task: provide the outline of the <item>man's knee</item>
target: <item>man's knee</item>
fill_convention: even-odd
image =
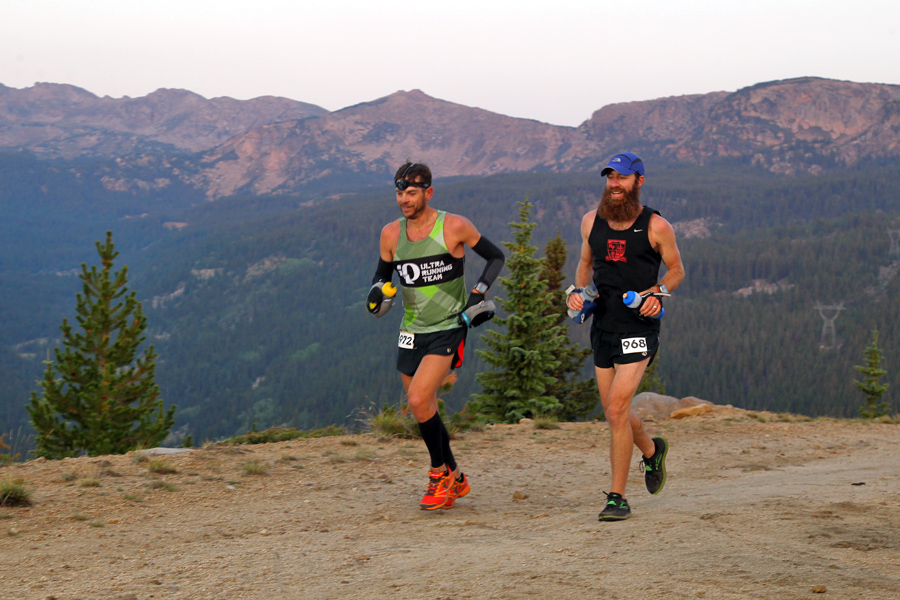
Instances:
[[[434,404],[433,400],[434,394],[430,394],[415,390],[410,390],[407,400],[410,410],[417,416]]]
[[[630,410],[630,402],[626,401],[622,402],[611,402],[608,407],[606,407],[604,411],[607,422],[613,427],[623,426],[629,424],[631,411]]]

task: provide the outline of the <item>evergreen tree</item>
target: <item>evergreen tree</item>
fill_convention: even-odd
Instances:
[[[559,367],[558,353],[565,336],[562,326],[556,325],[557,315],[549,310],[555,299],[548,293],[546,285],[540,278],[544,260],[535,258],[536,248],[530,245],[535,224],[528,221],[532,204],[526,199],[520,205],[520,221],[510,224],[514,232],[514,242],[502,242],[511,253],[506,262],[510,277],[498,278],[508,293],[508,298],[496,298],[508,317],[495,319],[496,324],[507,327],[506,335],[490,329],[482,336],[489,349],[476,351],[495,371],[477,374],[476,379],[482,386],[483,393],[474,395],[483,413],[501,421],[515,422],[522,418],[553,414],[560,409],[560,401],[554,396],[548,395],[548,387],[557,381],[551,374]]]
[[[113,261],[119,254],[114,249],[111,232],[107,232],[106,244],[96,243],[103,269],[82,265],[83,292],[77,295],[76,313],[81,332],[76,332],[65,318],[62,323],[63,349],[55,348],[55,361],[48,361],[43,381],[37,383],[43,389],[42,398],[33,392],[28,410],[37,433],[35,455],[51,458],[72,457],[85,453],[93,456],[126,452],[136,448],[156,445],[164,439],[174,423],[175,405],[165,412],[154,377],[156,355],[152,345],[139,357],[138,351],[145,338],[143,334],[147,324],[135,293],[127,290],[127,267],[113,273]]]
[[[889,404],[880,400],[890,385],[879,383],[879,379],[886,374],[886,370],[879,368],[882,356],[881,351],[878,346],[878,329],[873,331],[872,344],[865,349],[866,366],[853,366],[856,370],[863,374],[863,381],[853,381],[857,388],[865,394],[864,403],[859,410],[860,415],[864,418],[872,419],[889,414]]]
[[[555,237],[548,241],[545,251],[546,256],[541,272],[540,279],[545,283],[550,302],[546,307],[545,315],[553,317],[553,324],[560,326],[562,339],[556,354],[559,365],[548,373],[556,380],[547,386],[546,395],[556,397],[561,405],[553,414],[562,421],[572,421],[585,417],[595,409],[600,399],[595,379],[583,379],[585,359],[592,354],[592,349],[582,347],[566,336],[568,318],[565,293],[562,289],[562,284],[565,278],[563,271],[567,258],[566,244],[559,232]]]

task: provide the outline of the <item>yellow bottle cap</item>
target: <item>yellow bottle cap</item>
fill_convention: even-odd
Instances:
[[[397,290],[396,286],[395,286],[390,282],[388,282],[383,285],[382,290],[383,294],[387,297],[392,297],[396,294]]]

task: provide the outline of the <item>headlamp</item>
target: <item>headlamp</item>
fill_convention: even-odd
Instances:
[[[403,191],[410,187],[418,187],[422,189],[426,189],[430,188],[431,184],[423,182],[413,182],[408,180],[404,178],[402,178],[395,181],[395,186],[398,191]]]

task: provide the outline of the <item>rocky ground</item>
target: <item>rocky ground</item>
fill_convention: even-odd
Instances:
[[[23,463],[0,468],[0,478],[22,478],[33,491],[31,507],[0,507],[0,598],[21,600],[176,599],[476,598],[631,599],[643,598],[900,599],[900,425],[828,420],[804,421],[716,406],[711,412],[684,419],[649,422],[648,428],[669,440],[668,483],[659,496],[647,495],[635,456],[628,494],[635,515],[626,522],[602,523],[596,520],[609,482],[608,433],[605,423],[567,423],[557,430],[537,430],[531,425],[498,425],[455,441],[456,454],[471,480],[472,492],[449,511],[424,512],[417,508],[426,483],[427,454],[421,441],[379,440],[368,434],[239,447],[213,446],[179,455],[130,455]]]

